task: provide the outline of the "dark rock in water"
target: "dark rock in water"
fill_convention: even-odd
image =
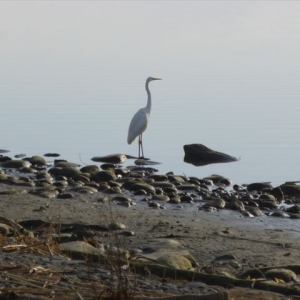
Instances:
[[[146,159],[140,159],[142,158],[135,160],[134,164],[139,166],[150,165],[154,165],[161,164],[161,163],[153,161]]]
[[[0,165],[0,167],[5,168],[12,168],[17,169],[26,167],[30,167],[30,162],[23,160],[9,160],[11,161],[2,162]]]
[[[268,182],[265,182],[261,183],[252,183],[248,185],[247,186],[247,190],[248,192],[252,192],[255,191],[260,192],[264,190],[274,189],[273,188],[273,186]]]
[[[284,198],[284,194],[281,189],[280,187],[276,187],[276,188],[268,190],[266,190],[268,189],[264,190],[264,192],[274,196],[275,197],[277,201],[281,202]]]
[[[7,153],[11,151],[8,150],[0,149],[0,153]]]
[[[292,213],[299,213],[300,211],[300,205],[294,205],[285,209],[285,212]]]
[[[46,157],[58,157],[61,155],[57,153],[47,153],[43,155]]]
[[[191,144],[189,145],[184,145],[184,149],[185,153],[184,162],[192,164],[195,166],[204,166],[209,164],[220,163],[225,163],[238,161],[238,159],[229,155],[219,152],[212,150],[201,144]]]
[[[296,184],[291,182],[291,183],[288,182],[280,186],[281,189],[284,195],[290,197],[300,197],[300,186]]]
[[[17,158],[22,158],[26,157],[26,154],[18,154],[13,157]]]
[[[91,160],[95,162],[100,162],[116,164],[123,163],[127,160],[127,157],[123,154],[113,154],[109,155],[100,157],[93,157]]]
[[[285,212],[278,210],[276,211],[274,211],[269,214],[269,216],[277,217],[286,218],[290,218],[290,215],[285,213]]]

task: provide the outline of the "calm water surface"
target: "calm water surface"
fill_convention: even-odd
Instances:
[[[299,170],[300,162],[299,116],[300,108],[300,3],[296,1],[189,1],[185,2],[175,1],[150,2],[140,1],[85,1],[25,1],[2,1],[0,5],[0,109],[1,148],[11,150],[11,154],[42,155],[47,152],[59,152],[62,158],[78,163],[91,164],[91,157],[119,153],[137,155],[138,144],[126,145],[127,131],[131,118],[138,109],[146,105],[145,79],[149,76],[157,76],[164,80],[150,83],[153,100],[151,119],[143,140],[146,156],[162,164],[157,166],[161,174],[169,171],[190,176],[204,177],[216,173],[230,178],[238,184],[260,181],[270,181],[276,185],[287,181],[300,180]],[[183,144],[200,143],[212,149],[242,158],[239,162],[196,167],[183,163]]]
[[[270,181],[277,185],[287,180],[300,180],[298,167],[300,146],[297,120],[300,109],[299,99],[300,89],[291,82],[285,82],[280,78],[267,78],[227,76],[212,76],[208,78],[189,78],[182,81],[178,78],[164,78],[163,81],[151,83],[153,103],[150,122],[144,136],[145,156],[162,163],[156,167],[162,173],[173,171],[178,174],[202,177],[217,173],[228,177],[238,184],[256,181]],[[92,156],[100,156],[115,153],[138,155],[138,145],[136,141],[130,146],[126,142],[129,123],[136,110],[146,104],[146,93],[144,89],[144,79],[130,79],[110,83],[87,85],[52,90],[44,86],[17,94],[13,89],[7,93],[7,102],[1,107],[6,113],[2,118],[2,126],[6,128],[2,134],[2,148],[8,148],[12,154],[24,153],[28,155],[41,154],[48,152],[58,152],[64,158],[77,163],[90,164]],[[213,149],[241,158],[238,162],[197,167],[184,163],[183,144],[201,143]],[[294,106],[284,105],[287,98],[293,99]],[[216,89],[224,89],[223,97]],[[127,161],[125,166],[133,162]],[[238,92],[234,87],[239,86]]]

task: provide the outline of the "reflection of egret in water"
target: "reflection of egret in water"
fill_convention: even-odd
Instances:
[[[127,140],[128,144],[130,144],[134,141],[137,136],[139,137],[139,142],[138,140],[139,148],[138,153],[139,158],[144,158],[144,155],[142,141],[142,134],[146,129],[149,121],[151,109],[151,94],[148,86],[151,81],[156,80],[162,80],[159,78],[149,77],[146,81],[146,90],[148,95],[148,99],[146,107],[139,109],[132,119],[129,127]],[[142,156],[140,156],[140,148],[141,150]]]

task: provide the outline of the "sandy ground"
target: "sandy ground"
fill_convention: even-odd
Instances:
[[[43,220],[48,222],[90,224],[107,225],[113,219],[126,225],[126,230],[133,231],[135,235],[128,237],[126,243],[129,248],[146,248],[150,241],[155,239],[170,238],[180,241],[182,249],[190,252],[198,263],[200,270],[208,270],[213,268],[228,272],[232,274],[255,267],[288,265],[289,264],[298,264],[300,243],[299,238],[300,220],[294,220],[263,216],[264,217],[246,218],[236,211],[222,210],[214,212],[198,211],[198,203],[177,205],[164,203],[165,209],[157,209],[149,208],[145,202],[136,198],[136,205],[129,207],[124,207],[115,203],[108,206],[98,201],[100,194],[88,195],[77,195],[72,199],[46,199],[28,194],[19,195],[0,195],[0,217],[21,221],[26,220]],[[233,263],[214,263],[215,258],[229,253],[237,258]],[[0,191],[16,187],[0,185]],[[267,299],[280,299],[275,297]],[[43,206],[47,209],[39,209]]]

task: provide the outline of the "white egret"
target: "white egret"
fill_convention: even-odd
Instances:
[[[159,78],[149,77],[146,81],[145,87],[147,92],[148,98],[147,104],[146,107],[139,109],[132,119],[129,127],[127,140],[128,144],[130,144],[134,141],[137,136],[139,137],[138,146],[139,144],[139,158],[144,158],[144,155],[142,141],[142,134],[146,129],[149,121],[151,109],[151,94],[148,86],[151,81],[156,80],[162,80]],[[140,155],[140,150],[141,148],[142,156],[140,156]]]

